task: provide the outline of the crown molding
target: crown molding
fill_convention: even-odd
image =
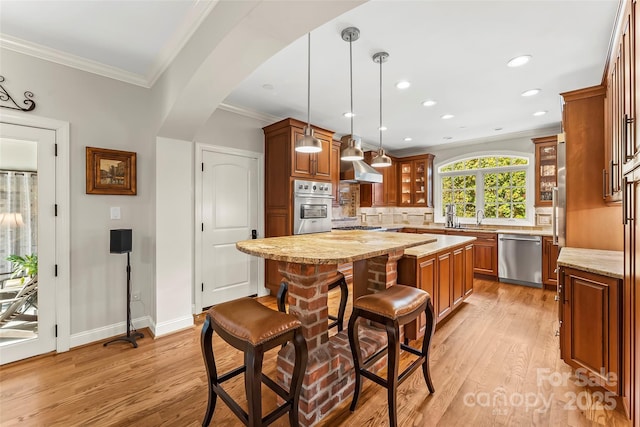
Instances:
[[[48,47],[3,34],[0,34],[0,48],[9,50],[77,69],[139,86],[149,88],[148,81],[144,76],[107,65]]]
[[[259,120],[269,124],[277,122],[282,120],[285,118],[274,116],[269,114],[247,109],[245,108],[232,105],[230,104],[222,103],[218,105],[218,109],[226,111],[247,117]]]
[[[187,14],[155,60],[151,68],[146,77],[148,87],[152,87],[177,56],[200,26],[205,19],[217,4],[220,0],[213,0],[211,1],[198,1]]]

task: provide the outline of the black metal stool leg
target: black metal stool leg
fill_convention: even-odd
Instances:
[[[356,321],[359,316],[359,310],[355,308],[349,320],[348,329],[348,337],[353,358],[355,377],[355,385],[353,398],[350,407],[351,412],[355,411],[361,390],[362,381],[361,380],[361,376],[362,356],[361,356],[359,339]]]
[[[206,412],[202,424],[203,427],[205,427],[209,425],[215,409],[217,399],[217,395],[213,388],[214,384],[217,384],[217,371],[215,363],[215,359],[213,353],[212,339],[213,331],[210,316],[207,314],[201,334],[201,346],[208,378],[208,403]]]
[[[423,375],[430,393],[435,393],[435,389],[430,375],[429,362],[429,354],[431,341],[435,330],[435,315],[432,303],[430,299],[425,310],[426,320],[426,327],[423,341],[422,352],[425,358],[422,368],[423,368]]]

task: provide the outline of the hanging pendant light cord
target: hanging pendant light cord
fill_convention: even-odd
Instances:
[[[350,55],[350,60],[349,58],[350,64],[350,111],[351,115],[350,119],[351,129],[351,136],[353,139],[353,114],[354,116],[353,107],[353,83],[352,62],[352,42],[351,37],[349,41]]]
[[[383,104],[382,97],[382,67],[383,59],[384,58],[380,57],[380,122],[379,129],[380,139],[380,143],[379,150],[382,150],[382,122],[383,124],[382,117],[382,108]]]
[[[308,103],[307,107],[308,117],[307,123],[308,121],[308,126],[310,129],[310,75],[311,77],[310,70],[310,52],[311,46],[310,37],[310,33],[308,33]]]

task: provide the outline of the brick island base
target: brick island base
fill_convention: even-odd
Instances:
[[[302,321],[302,330],[308,345],[308,362],[301,391],[299,411],[300,424],[306,427],[315,425],[324,418],[342,402],[350,398],[354,390],[355,380],[352,357],[346,330],[328,339],[328,310],[327,305],[328,283],[336,274],[337,265],[316,265],[279,262],[279,271],[288,285],[288,300],[291,313],[296,315]],[[368,259],[354,262],[354,283],[353,298],[389,287],[396,283],[396,272],[397,260],[403,255],[401,250]],[[359,330],[361,349],[365,358],[386,346],[387,341],[386,332],[382,329],[360,323]],[[294,353],[292,345],[288,345],[279,352],[276,379],[279,384],[288,387],[293,369]],[[386,366],[386,356],[375,363],[379,367]]]

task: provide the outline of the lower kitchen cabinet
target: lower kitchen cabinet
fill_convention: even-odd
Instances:
[[[569,365],[582,371],[582,376],[617,395],[621,393],[621,313],[621,295],[622,287],[621,280],[562,266],[561,277],[560,297],[562,304],[562,321],[560,327],[561,357]]]
[[[405,254],[398,262],[398,283],[405,285],[417,287],[426,291],[431,295],[437,323],[443,320],[457,309],[460,305],[473,290],[473,244],[462,244],[436,253],[418,257]],[[414,322],[405,325],[405,336],[409,339],[417,339],[423,335],[426,325],[426,319],[423,315]]]
[[[558,245],[553,243],[553,238],[549,236],[543,236],[542,239],[543,248],[542,261],[542,281],[545,288],[552,290],[557,290],[557,261],[559,253],[559,249]]]

